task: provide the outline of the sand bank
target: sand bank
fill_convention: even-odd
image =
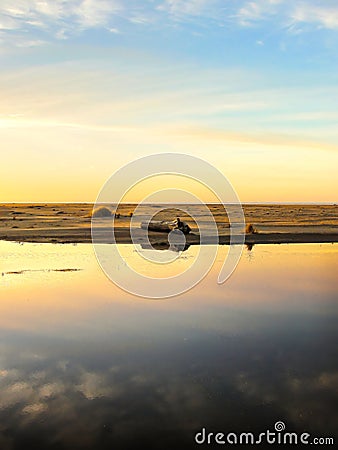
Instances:
[[[92,242],[91,229],[91,218],[92,204],[1,204],[0,209],[0,240],[4,240],[20,242],[53,243],[88,243]],[[300,243],[321,243],[338,242],[338,209],[336,205],[244,205],[244,210],[246,221],[253,224],[258,233],[246,234],[245,243],[249,245],[261,244]],[[132,244],[130,233],[130,221],[135,205],[125,204],[119,208],[119,219],[115,221],[115,242],[122,244]],[[222,205],[209,205],[217,224],[219,236],[218,240],[219,244],[230,244],[228,218]],[[114,242],[109,225],[111,219],[95,219],[95,225],[100,230],[99,237],[104,244]],[[186,236],[187,245],[200,245],[200,239],[196,228],[188,213],[181,211],[179,216],[189,223],[194,232]],[[133,234],[137,243],[148,244],[147,231],[140,228],[137,224],[142,222],[143,216],[139,216],[133,225]],[[148,236],[152,245],[160,247],[168,246],[167,233],[149,232]],[[163,213],[163,217],[175,217],[180,205],[166,205],[166,209]],[[195,205],[185,205],[185,210],[191,211],[192,216],[200,213]],[[215,243],[214,237],[210,235],[210,240],[206,238],[205,243]]]

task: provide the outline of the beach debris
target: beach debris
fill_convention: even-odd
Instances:
[[[245,232],[247,233],[245,234],[254,234],[258,233],[258,231],[254,226],[254,225],[250,223],[248,224],[247,224]]]
[[[185,235],[190,233],[191,229],[189,225],[185,222],[181,221],[179,217],[175,220],[171,221],[155,221],[155,220],[148,222],[141,222],[141,228],[144,229],[151,231],[164,232],[170,233],[169,232],[177,230],[183,232]]]
[[[112,216],[112,213],[110,209],[106,207],[100,207],[92,212],[92,217],[97,218],[107,218]]]
[[[13,271],[2,272],[2,276],[9,275],[19,275],[24,274],[30,272],[75,272],[83,270],[84,269],[76,268],[64,268],[60,269],[25,269],[21,270]]]

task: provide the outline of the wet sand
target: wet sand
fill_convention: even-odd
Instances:
[[[50,243],[91,243],[91,215],[93,208],[93,204],[0,204],[0,240],[23,242]],[[321,243],[338,242],[338,207],[334,205],[243,205],[246,222],[252,224],[257,232],[245,235],[245,243],[249,245],[261,244],[298,243]],[[189,215],[194,216],[202,214],[196,205],[190,205],[183,207],[189,212],[179,211],[180,205],[166,205],[166,209],[157,218],[171,220],[179,214],[182,220],[187,221],[191,226],[193,233],[186,236],[186,245],[194,245],[201,243],[196,225]],[[132,243],[130,233],[130,219],[136,205],[130,204],[124,204],[119,207],[118,212],[120,216],[115,221],[115,242],[123,244]],[[146,244],[149,240],[153,246],[168,246],[167,233],[151,232],[147,233],[138,226],[144,216],[135,217],[134,235],[137,243]],[[219,244],[230,244],[229,225],[226,213],[222,205],[209,205],[217,224],[219,237]],[[99,228],[103,243],[110,243],[114,242],[109,226],[111,218],[95,219],[95,226]],[[215,243],[214,237],[210,235],[210,240],[206,239],[204,243]],[[147,213],[152,210],[150,204]],[[114,213],[114,206],[110,208]]]

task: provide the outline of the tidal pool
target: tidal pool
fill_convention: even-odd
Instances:
[[[273,429],[277,421],[283,421],[288,432],[307,432],[313,437],[331,436],[337,439],[338,409],[338,308],[337,288],[338,244],[261,245],[244,252],[236,270],[225,284],[217,285],[217,275],[228,247],[219,247],[214,268],[198,286],[182,295],[168,299],[152,300],[135,297],[122,291],[106,278],[97,262],[91,245],[20,244],[0,241],[0,446],[1,450],[26,448],[43,449],[187,449],[196,447],[195,436],[203,427],[212,432],[262,432]],[[174,262],[174,270],[189,264],[199,249],[191,247]],[[134,258],[133,248],[124,246],[130,260]]]

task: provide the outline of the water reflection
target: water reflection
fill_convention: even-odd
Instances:
[[[141,300],[122,292],[106,279],[97,266],[91,247],[86,245],[70,246],[1,243],[1,275],[0,330],[0,449],[40,448],[75,449],[194,448],[194,434],[203,427],[216,431],[264,431],[278,420],[284,420],[289,431],[306,431],[315,436],[332,436],[336,435],[338,389],[337,308],[337,245],[255,246],[255,259],[243,257],[237,270],[224,286],[216,285],[217,274],[227,248],[220,248],[215,268],[197,288],[177,298],[158,301]],[[7,272],[49,269],[43,273],[35,271],[14,275]],[[83,269],[72,272],[53,272],[65,268]]]
[[[255,244],[251,243],[247,243],[249,244],[245,244],[248,251],[251,252]]]
[[[153,250],[161,251],[165,250],[169,250],[175,252],[182,252],[186,251],[190,248],[190,244],[171,244],[163,242],[162,243],[154,242],[156,243],[152,243],[146,244],[148,243],[142,243],[141,246],[142,249]]]

